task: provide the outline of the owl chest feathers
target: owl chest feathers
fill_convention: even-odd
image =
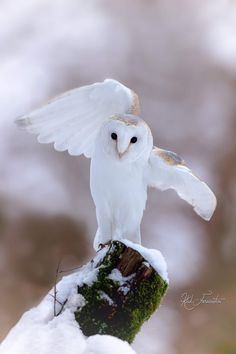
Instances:
[[[118,214],[123,221],[127,217],[137,219],[141,218],[145,207],[147,196],[147,183],[143,172],[145,169],[142,162],[127,163],[120,161],[116,161],[109,159],[98,159],[94,158],[91,162],[90,182],[92,195],[97,208],[109,214],[109,211],[113,211],[117,216]]]

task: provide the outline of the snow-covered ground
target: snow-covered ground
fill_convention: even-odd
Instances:
[[[0,350],[0,354],[88,354],[135,354],[135,352],[128,343],[121,340],[115,337],[107,335],[95,335],[87,338],[83,335],[75,318],[73,312],[67,308],[58,316],[54,318],[52,311],[53,304],[51,302],[49,308],[46,297],[38,307],[32,309],[25,313],[17,324],[10,332],[1,345]]]
[[[78,307],[82,308],[87,302],[82,295],[77,293],[77,287],[86,284],[90,286],[96,281],[99,268],[98,265],[104,257],[110,246],[106,246],[98,252],[92,262],[90,262],[77,271],[62,278],[62,280],[49,292],[38,306],[26,312],[15,326],[11,330],[0,346],[0,354],[71,354],[121,354],[119,353],[130,354],[135,353],[128,343],[114,337],[107,335],[95,335],[87,338],[83,335],[75,318],[74,313]],[[151,266],[168,282],[167,266],[163,256],[158,250],[150,250],[132,242],[127,240],[122,240],[123,243],[141,253],[149,267]],[[115,279],[122,282],[124,280],[120,272],[120,277]],[[104,293],[106,302],[112,300]],[[111,277],[114,281],[114,273]]]
[[[103,248],[97,255],[92,262],[89,263],[77,272],[64,277],[56,286],[56,302],[54,294],[55,289],[51,290],[37,307],[26,312],[15,326],[11,330],[0,346],[0,353],[3,354],[88,354],[135,354],[134,350],[125,342],[117,338],[107,335],[95,335],[88,338],[83,335],[75,318],[74,313],[77,307],[82,307],[85,303],[84,297],[76,292],[78,285],[86,284],[90,285],[96,280],[97,270],[96,266],[106,253],[107,248]],[[65,306],[61,305],[67,300]]]

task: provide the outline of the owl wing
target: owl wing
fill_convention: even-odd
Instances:
[[[56,97],[40,108],[16,120],[17,125],[31,133],[37,134],[39,143],[54,143],[54,148],[59,151],[63,151],[68,150],[69,154],[74,155],[78,155],[83,154],[87,157],[91,157],[94,149],[94,145],[96,137],[103,123],[112,116],[116,114],[132,113],[138,115],[139,113],[139,105],[138,96],[131,90],[117,81],[111,79],[107,79],[103,82],[77,88]]]
[[[208,186],[203,182],[197,178],[178,155],[172,152],[161,149],[155,147],[152,151],[150,156],[148,168],[148,182],[149,186],[158,188],[163,191],[169,189],[174,189],[180,197],[188,203],[193,206],[194,211],[204,219],[209,221],[216,207],[216,197]]]

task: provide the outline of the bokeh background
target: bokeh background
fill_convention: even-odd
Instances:
[[[86,262],[93,254],[92,242],[96,229],[95,211],[89,188],[89,161],[83,157],[74,157],[54,151],[51,145],[38,145],[35,137],[18,130],[13,123],[14,119],[43,103],[53,96],[66,90],[110,77],[119,80],[136,91],[141,98],[142,116],[150,125],[156,145],[179,153],[198,176],[207,182],[217,195],[218,206],[213,218],[208,224],[202,220],[172,192],[151,191],[142,225],[143,245],[160,249],[167,260],[170,280],[170,288],[162,306],[143,327],[133,345],[139,354],[183,354],[236,354],[236,290],[235,286],[236,246],[236,56],[236,1],[216,0],[96,0],[92,1],[74,0],[49,1],[45,0],[0,0],[0,280],[0,339],[4,337],[25,310],[37,304],[54,283],[58,259],[62,257],[61,271],[67,271]],[[186,310],[181,303],[182,293],[192,294],[196,300],[210,290],[213,297],[225,298],[218,304],[201,304],[192,310]]]

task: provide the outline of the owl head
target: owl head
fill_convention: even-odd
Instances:
[[[139,159],[147,160],[153,147],[153,140],[150,128],[148,126],[142,119],[136,116],[128,114],[124,114],[122,115],[115,115],[104,123],[98,135],[96,143],[96,150],[105,157],[114,159],[118,162],[133,162]]]

